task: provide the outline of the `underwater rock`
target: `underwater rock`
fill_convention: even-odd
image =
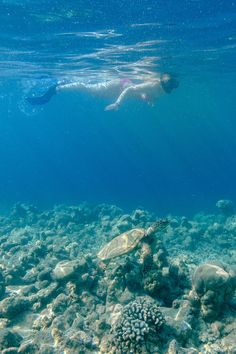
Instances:
[[[76,261],[63,261],[58,263],[53,271],[53,275],[54,279],[61,281],[67,280],[70,279],[75,278],[78,273],[83,273],[87,268],[86,260],[84,259],[79,260],[81,261],[74,260]]]
[[[95,325],[95,332],[98,337],[101,338],[103,337],[104,333],[105,332],[109,331],[111,328],[111,326],[107,323],[105,318],[102,316],[100,319],[96,320]]]
[[[126,287],[120,297],[119,300],[122,305],[128,304],[130,302],[135,299],[135,298],[134,294],[129,291],[127,287]]]
[[[206,263],[201,265],[195,270],[192,281],[193,289],[189,297],[196,300],[196,296],[200,302],[201,312],[204,318],[209,319],[215,319],[222,310],[222,306],[230,300],[236,287],[236,274],[232,270],[228,270],[227,267],[219,263]]]
[[[128,215],[123,215],[119,220],[116,226],[119,231],[119,233],[122,233],[127,231],[131,229],[132,229],[133,225],[132,222],[132,218]]]
[[[215,275],[206,270],[206,276],[199,275],[195,290],[187,297],[192,285],[189,275],[200,264],[208,264],[209,253],[212,259],[219,259],[230,265],[226,267],[218,263],[213,263],[233,278],[233,268],[235,260],[236,215],[228,216],[221,213],[211,215],[200,213],[191,219],[179,216],[168,217],[170,221],[165,233],[154,234],[140,242],[141,250],[137,248],[127,256],[117,257],[108,263],[98,262],[96,254],[109,240],[120,232],[117,225],[122,229],[135,227],[147,229],[157,216],[139,208],[129,214],[114,206],[105,205],[91,206],[84,204],[71,207],[63,205],[41,212],[31,206],[19,205],[11,215],[0,216],[1,263],[0,292],[2,287],[2,300],[0,304],[0,327],[12,331],[17,330],[24,338],[19,346],[12,345],[0,350],[4,354],[14,353],[29,354],[33,353],[48,354],[59,354],[65,352],[72,354],[117,354],[132,353],[132,349],[121,352],[114,339],[116,325],[122,322],[122,310],[143,296],[148,303],[158,307],[165,319],[165,325],[156,331],[154,324],[148,323],[149,332],[144,334],[145,341],[139,340],[143,353],[174,354],[183,354],[200,352],[206,354],[230,354],[235,352],[235,320],[236,296],[232,294],[234,287],[234,282],[230,280],[221,282]],[[17,305],[18,299],[23,299],[22,306]],[[124,324],[120,331],[128,326]],[[77,266],[82,260],[82,266]]]
[[[149,272],[148,273],[144,278],[143,281],[143,288],[146,293],[151,296],[154,296],[158,294],[158,290],[161,288],[162,284],[162,279],[161,272],[157,270],[153,270]]]
[[[58,353],[58,349],[57,351],[58,348],[53,348],[52,345],[48,344],[44,345],[45,344],[41,344],[40,351],[39,353],[42,354],[56,354]]]
[[[34,205],[21,203],[16,203],[13,207],[10,214],[12,218],[19,219],[30,222],[35,222],[38,212],[37,208]]]
[[[50,328],[51,336],[52,336],[56,353],[92,353],[97,348],[98,340],[93,331],[88,331],[88,329],[91,325],[87,315],[86,321],[86,325],[83,317],[80,313],[80,308],[78,304],[71,306],[62,314],[58,316],[54,319]],[[92,316],[96,315],[95,309],[91,309],[91,314]],[[93,324],[95,325],[96,320]]]
[[[83,331],[78,331],[75,333],[71,332],[73,333],[67,335],[64,342],[64,346],[71,354],[72,352],[79,353],[85,353],[89,351],[90,352],[95,349],[97,348],[97,344],[94,340],[92,336]]]
[[[19,334],[15,332],[5,328],[6,329],[0,329],[0,346],[1,354],[4,349],[9,348],[15,347],[17,348],[20,344],[22,340],[22,338]]]
[[[169,331],[172,337],[174,336],[181,344],[185,344],[187,342],[192,342],[193,332],[194,334],[194,328],[196,325],[195,321],[196,321],[195,313],[194,312],[191,305],[190,301],[186,300],[176,300],[173,304],[174,308],[178,308],[176,314],[172,317],[166,318],[167,328],[169,325]],[[165,312],[164,309],[163,312]]]
[[[10,347],[6,349],[5,348],[2,352],[1,350],[1,354],[18,354],[18,348],[16,347]]]
[[[3,275],[0,269],[0,300],[1,300],[5,293],[6,286],[5,285],[5,280]]]
[[[61,293],[53,300],[52,305],[52,310],[56,315],[61,314],[64,312],[67,307],[69,302],[69,298],[65,294]]]
[[[140,258],[139,262],[141,263],[143,272],[147,271],[152,268],[153,264],[153,253],[151,245],[145,242],[146,243],[143,243],[139,253],[140,253]]]
[[[236,216],[234,215],[235,216],[228,217],[225,224],[225,229],[228,233],[229,235],[232,234],[234,238],[234,246],[235,244],[236,227]]]
[[[122,353],[139,353],[145,345],[145,342],[149,335],[155,333],[155,340],[158,341],[158,332],[163,325],[165,321],[163,316],[158,306],[153,302],[141,297],[131,302],[123,308],[121,315],[118,319],[113,329],[113,338],[114,344],[118,351]]]
[[[161,298],[160,293],[160,289],[164,290],[165,286],[165,282],[163,278],[164,272],[162,274],[162,270],[167,270],[168,268],[167,252],[162,243],[158,241],[155,246],[157,247],[157,251],[155,252],[154,256],[148,255],[148,256],[144,263],[142,284],[144,291],[149,295],[156,297]],[[167,277],[169,279],[169,271]],[[169,288],[168,291],[169,294]]]
[[[38,331],[42,329],[44,330],[50,327],[55,316],[53,312],[51,310],[49,306],[48,308],[46,308],[37,315],[37,317],[33,323],[32,328],[34,330],[38,330]]]
[[[76,271],[77,262],[75,261],[63,261],[59,263],[58,263],[52,273],[55,280],[64,280],[73,277]]]
[[[58,283],[54,282],[53,281],[50,285],[45,288],[40,289],[37,293],[30,296],[29,298],[32,304],[33,302],[34,304],[34,309],[39,309],[41,306],[46,304],[56,295],[58,287]]]
[[[102,277],[100,277],[97,282],[96,285],[96,286],[93,290],[96,295],[101,301],[105,302],[105,301],[107,294],[107,285],[106,280]]]
[[[126,286],[130,292],[135,292],[140,290],[141,288],[142,274],[142,267],[137,262],[133,261],[128,257],[127,257],[124,263],[123,267],[119,268],[116,269],[114,273],[117,278],[121,279],[121,275],[123,278],[124,282],[124,286]]]
[[[141,209],[138,209],[134,210],[131,216],[131,218],[133,222],[136,226],[138,224],[142,227],[144,227],[145,223],[149,222],[155,218],[155,216],[149,213],[145,210]]]
[[[197,354],[200,352],[197,349],[193,348],[185,348],[181,347],[175,339],[173,339],[170,343],[167,351],[166,354]]]
[[[236,353],[236,328],[234,327],[229,334],[224,337],[221,342],[222,344],[222,349],[223,349],[225,353]]]
[[[234,205],[232,201],[231,200],[223,199],[218,201],[217,200],[216,206],[222,214],[228,217],[234,214]]]
[[[188,221],[187,216],[186,218],[185,216],[181,218],[181,222],[180,225],[185,228],[188,229],[190,229],[192,226],[190,222]]]
[[[31,341],[30,342],[22,343],[19,348],[18,350],[18,354],[34,354],[39,352],[39,348],[37,344],[36,344]]]
[[[155,255],[154,260],[155,263],[151,269],[143,274],[143,278],[142,282],[144,291],[149,295],[159,300],[162,300],[165,305],[171,306],[172,302],[183,293],[183,289],[190,287],[190,283],[188,277],[188,270],[184,262],[178,262],[168,263],[165,252],[162,248]]]
[[[26,254],[22,256],[20,260],[21,261],[21,265],[19,268],[19,272],[21,269],[21,272],[25,272],[25,270],[29,269],[33,266],[38,265],[47,254],[47,248],[45,244],[38,240],[37,240],[33,246],[28,250]]]
[[[131,293],[136,291],[141,288],[141,278],[142,280],[141,271],[141,267],[138,263],[131,260],[129,256],[124,259],[120,260],[117,266],[115,263],[115,267],[108,268],[107,273],[108,280],[107,287],[107,292],[106,303],[115,303],[120,302],[120,298],[124,297],[123,296],[123,292],[127,289]]]
[[[162,241],[158,240],[155,245],[155,250],[156,248],[155,256],[154,254],[153,260],[155,264],[158,268],[159,269],[163,268],[168,266],[168,254],[167,250]]]
[[[0,302],[0,317],[11,319],[18,315],[20,313],[26,310],[30,307],[31,304],[28,298],[17,296],[19,297],[13,296],[15,297],[9,297],[5,299]]]
[[[38,281],[41,281],[46,280],[50,281],[52,280],[51,276],[52,268],[48,267],[45,268],[41,271],[38,273],[37,277]]]

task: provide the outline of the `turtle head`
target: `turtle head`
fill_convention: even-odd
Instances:
[[[146,235],[148,236],[156,232],[157,231],[161,231],[165,229],[169,224],[169,220],[167,219],[161,219],[157,221],[150,226],[146,231]]]

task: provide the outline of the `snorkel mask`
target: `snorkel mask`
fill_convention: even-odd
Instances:
[[[171,93],[173,89],[177,88],[179,85],[179,81],[177,79],[176,75],[169,73],[163,73],[161,76],[160,80],[162,88],[166,93]]]

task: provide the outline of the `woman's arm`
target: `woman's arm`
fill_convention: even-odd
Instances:
[[[110,110],[117,110],[120,106],[123,101],[133,92],[135,91],[135,87],[138,85],[134,86],[130,86],[124,89],[121,93],[117,99],[113,104],[106,106],[105,110],[107,111]]]
[[[157,86],[159,87],[159,82],[153,81],[149,81],[139,84],[130,86],[124,89],[119,96],[116,101],[116,102],[106,107],[105,110],[117,110],[125,99],[128,97],[133,96],[137,97],[146,101],[147,101],[146,96],[150,96],[145,93],[153,90],[155,91]]]

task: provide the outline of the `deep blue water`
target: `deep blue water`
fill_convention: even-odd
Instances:
[[[18,201],[26,201],[45,206],[56,203],[111,202],[126,208],[146,207],[160,213],[187,214],[203,210],[214,210],[215,201],[222,198],[236,199],[236,160],[236,5],[235,1],[196,1],[153,0],[133,1],[63,1],[41,1],[25,0],[21,2],[14,0],[3,0],[0,6],[0,208]],[[126,75],[130,78],[143,76],[148,71],[172,71],[178,75],[180,82],[179,89],[159,101],[154,108],[135,101],[128,102],[117,112],[104,112],[104,108],[109,102],[76,92],[69,92],[58,95],[44,107],[34,110],[25,103],[26,93],[42,90],[56,80],[77,80],[97,82]]]

